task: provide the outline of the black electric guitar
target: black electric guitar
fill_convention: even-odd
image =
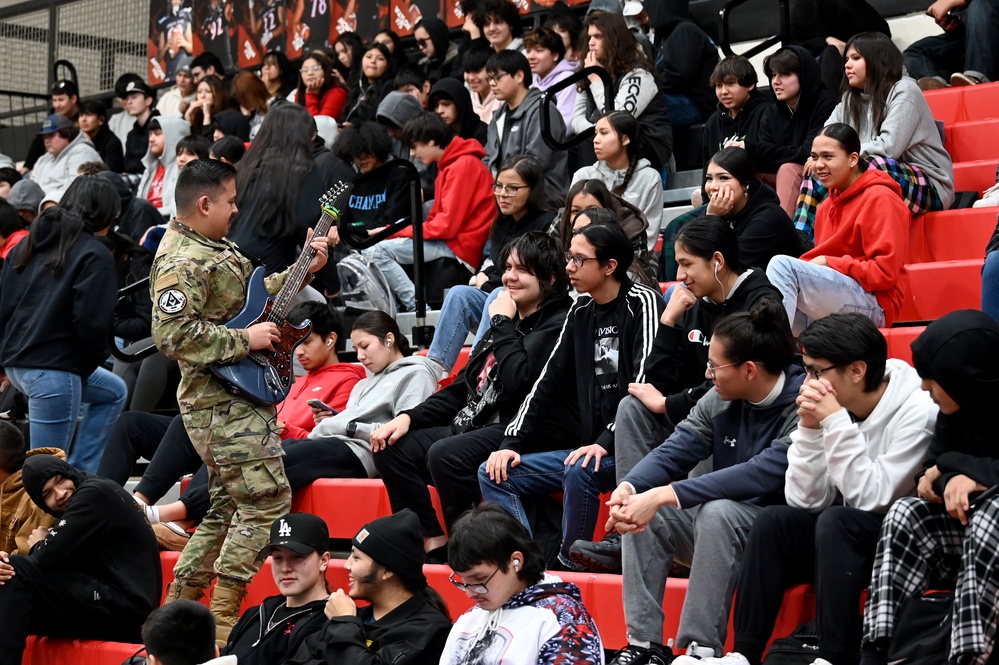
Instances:
[[[279,327],[280,341],[275,344],[275,350],[252,351],[241,361],[226,364],[214,363],[209,368],[213,375],[231,392],[258,404],[273,405],[287,398],[292,382],[293,354],[296,347],[309,337],[312,331],[312,322],[307,320],[297,326],[288,322],[287,317],[307,275],[308,268],[317,251],[306,242],[297,261],[289,270],[288,275],[277,296],[269,295],[264,284],[266,270],[262,267],[255,268],[248,281],[246,300],[242,311],[224,325],[232,329],[245,329],[257,323],[272,322]],[[329,190],[320,200],[321,217],[314,227],[314,237],[325,237],[339,218],[354,184],[342,182]]]

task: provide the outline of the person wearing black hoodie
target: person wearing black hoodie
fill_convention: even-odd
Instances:
[[[901,605],[942,581],[956,581],[948,663],[980,665],[988,661],[995,642],[995,627],[999,617],[999,578],[995,573],[995,554],[999,549],[999,497],[983,491],[999,485],[999,450],[995,442],[995,406],[999,397],[999,324],[979,310],[954,311],[929,324],[911,346],[913,363],[922,380],[922,386],[941,409],[923,470],[917,477],[919,496],[902,498],[889,509],[882,527],[864,614],[862,665],[884,665]]]
[[[710,83],[718,100],[717,110],[705,122],[702,137],[701,163],[707,164],[712,155],[724,148],[727,142],[733,140],[738,141],[757,135],[760,122],[768,107],[768,98],[757,89],[758,78],[752,63],[744,57],[736,55],[724,58],[712,71]]]
[[[438,592],[428,585],[423,570],[423,553],[418,519],[412,511],[404,510],[396,514],[376,519],[364,525],[351,541],[351,553],[343,566],[349,577],[348,590],[340,589],[330,594],[324,610],[326,622],[305,640],[303,646],[283,665],[368,665],[379,663],[398,665],[419,665],[438,662],[451,628],[448,608]],[[369,601],[368,605],[358,608],[354,600]]]
[[[673,290],[662,316],[649,358],[646,382],[628,385],[628,394],[619,404],[616,416],[618,444],[616,450],[617,477],[619,481],[646,455],[673,431],[674,425],[684,420],[699,400],[713,388],[713,382],[705,378],[708,350],[714,325],[727,315],[748,310],[765,297],[781,301],[781,294],[768,280],[763,270],[747,268],[741,259],[740,240],[730,225],[717,217],[708,216],[689,222],[675,240],[681,284]],[[617,570],[620,566],[621,536],[612,531],[601,542],[577,541],[570,549],[570,557],[575,563],[597,571]]]
[[[809,155],[813,139],[822,128],[839,101],[836,95],[824,86],[819,68],[811,54],[802,46],[789,46],[779,50],[764,60],[764,70],[777,99],[776,104],[768,107],[760,122],[758,135],[747,137],[740,147],[745,147],[752,157],[761,173],[776,174],[776,190],[785,211],[793,218],[801,183],[803,166]]]
[[[453,382],[417,406],[406,411],[372,434],[372,442],[395,444],[375,454],[375,464],[385,482],[394,511],[410,508],[418,514],[428,552],[446,543],[426,486],[431,482],[439,491],[447,531],[464,511],[480,502],[480,488],[474,471],[500,444],[505,426],[513,419],[551,352],[571,304],[563,251],[557,241],[538,230],[519,237],[497,256],[501,264],[512,266],[503,272],[511,292],[505,293],[492,309],[494,323],[486,337],[475,346],[468,363]],[[574,417],[566,412],[564,418],[543,423],[537,439],[567,448],[578,436]]]
[[[473,138],[477,140],[485,147],[487,137],[488,125],[480,119],[473,109],[469,90],[455,78],[443,78],[431,87],[427,108],[437,113],[449,124],[456,135],[462,138]]]
[[[453,76],[453,71],[457,68],[458,42],[450,40],[449,29],[445,22],[437,18],[425,16],[415,25],[413,33],[422,56],[418,64],[423,70],[428,80],[435,84],[440,81]]]
[[[28,634],[84,639],[139,642],[141,625],[161,599],[161,567],[156,539],[145,517],[128,492],[114,482],[85,473],[52,455],[33,455],[26,460],[22,472],[24,488],[35,504],[58,519],[51,529],[37,528],[29,540],[29,555],[0,555],[0,617],[0,665],[20,665]]]
[[[326,620],[324,612],[329,594],[325,574],[330,561],[328,527],[322,518],[308,513],[290,513],[277,519],[271,526],[269,543],[259,554],[258,560],[262,561],[271,555],[271,571],[279,594],[265,598],[261,604],[245,610],[232,632],[220,655],[236,655],[240,665],[268,665],[282,663],[297,652],[308,636],[321,630]]]
[[[105,171],[96,175],[111,182],[119,196],[121,207],[120,213],[116,221],[116,231],[129,237],[136,242],[140,241],[148,229],[160,224],[164,221],[157,209],[147,200],[136,197],[127,181],[120,174],[110,171]]]
[[[656,67],[660,76],[661,88],[666,97],[669,108],[669,122],[675,128],[688,127],[702,122],[712,114],[716,100],[709,82],[713,69],[718,62],[717,48],[708,35],[689,17],[682,17],[666,12],[649,11],[650,20],[656,32]],[[660,4],[652,1],[649,6]]]

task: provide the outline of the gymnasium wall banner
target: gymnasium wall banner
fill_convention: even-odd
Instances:
[[[218,55],[227,71],[260,66],[264,53],[272,49],[283,50],[292,61],[315,49],[332,52],[332,45],[343,32],[358,32],[367,42],[381,29],[389,29],[404,37],[411,34],[416,23],[425,16],[441,17],[451,28],[461,27],[465,20],[458,0],[151,0],[147,57],[149,83],[154,86],[173,81],[175,72],[185,58],[209,51]],[[556,0],[512,0],[522,14],[545,9],[554,4]],[[570,5],[581,4],[589,0],[567,0]]]

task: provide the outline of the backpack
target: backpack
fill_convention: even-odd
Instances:
[[[819,638],[815,620],[798,626],[789,636],[774,640],[762,665],[809,665],[819,656]]]
[[[383,311],[394,319],[397,312],[395,300],[387,281],[377,266],[365,259],[362,254],[352,250],[351,253],[337,262],[337,269],[341,285],[340,296],[348,309],[367,311]]]
[[[936,591],[908,599],[900,604],[890,645],[888,662],[894,665],[944,665],[949,659],[954,593],[950,591]]]

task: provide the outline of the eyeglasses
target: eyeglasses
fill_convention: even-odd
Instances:
[[[495,76],[487,76],[487,81],[490,85],[498,83],[501,80],[506,76],[513,76],[508,72],[503,72]]]
[[[480,583],[465,583],[461,582],[456,579],[456,573],[452,572],[448,579],[456,587],[463,591],[469,591],[473,593],[483,595],[488,593],[488,584],[495,575],[499,572],[500,568],[498,567],[487,579]]]
[[[713,365],[709,359],[706,363],[706,366],[709,377],[713,380],[715,379],[716,371],[720,369],[742,364],[741,362],[735,362],[722,365],[718,366]]]
[[[306,73],[312,73],[324,71],[322,67],[317,65],[318,66],[304,66],[301,68],[301,72]]]
[[[574,255],[568,252],[565,255],[565,259],[567,263],[571,263],[577,268],[582,268],[587,261],[599,261],[599,259],[591,257],[587,257],[580,255]]]
[[[816,368],[805,365],[805,369],[807,374],[817,380],[820,379],[822,374],[833,369],[841,368],[841,365],[833,365],[823,368]]]
[[[519,191],[527,188],[527,186],[509,185],[505,185],[496,181],[491,187],[493,192],[498,195],[503,195],[516,196]]]

